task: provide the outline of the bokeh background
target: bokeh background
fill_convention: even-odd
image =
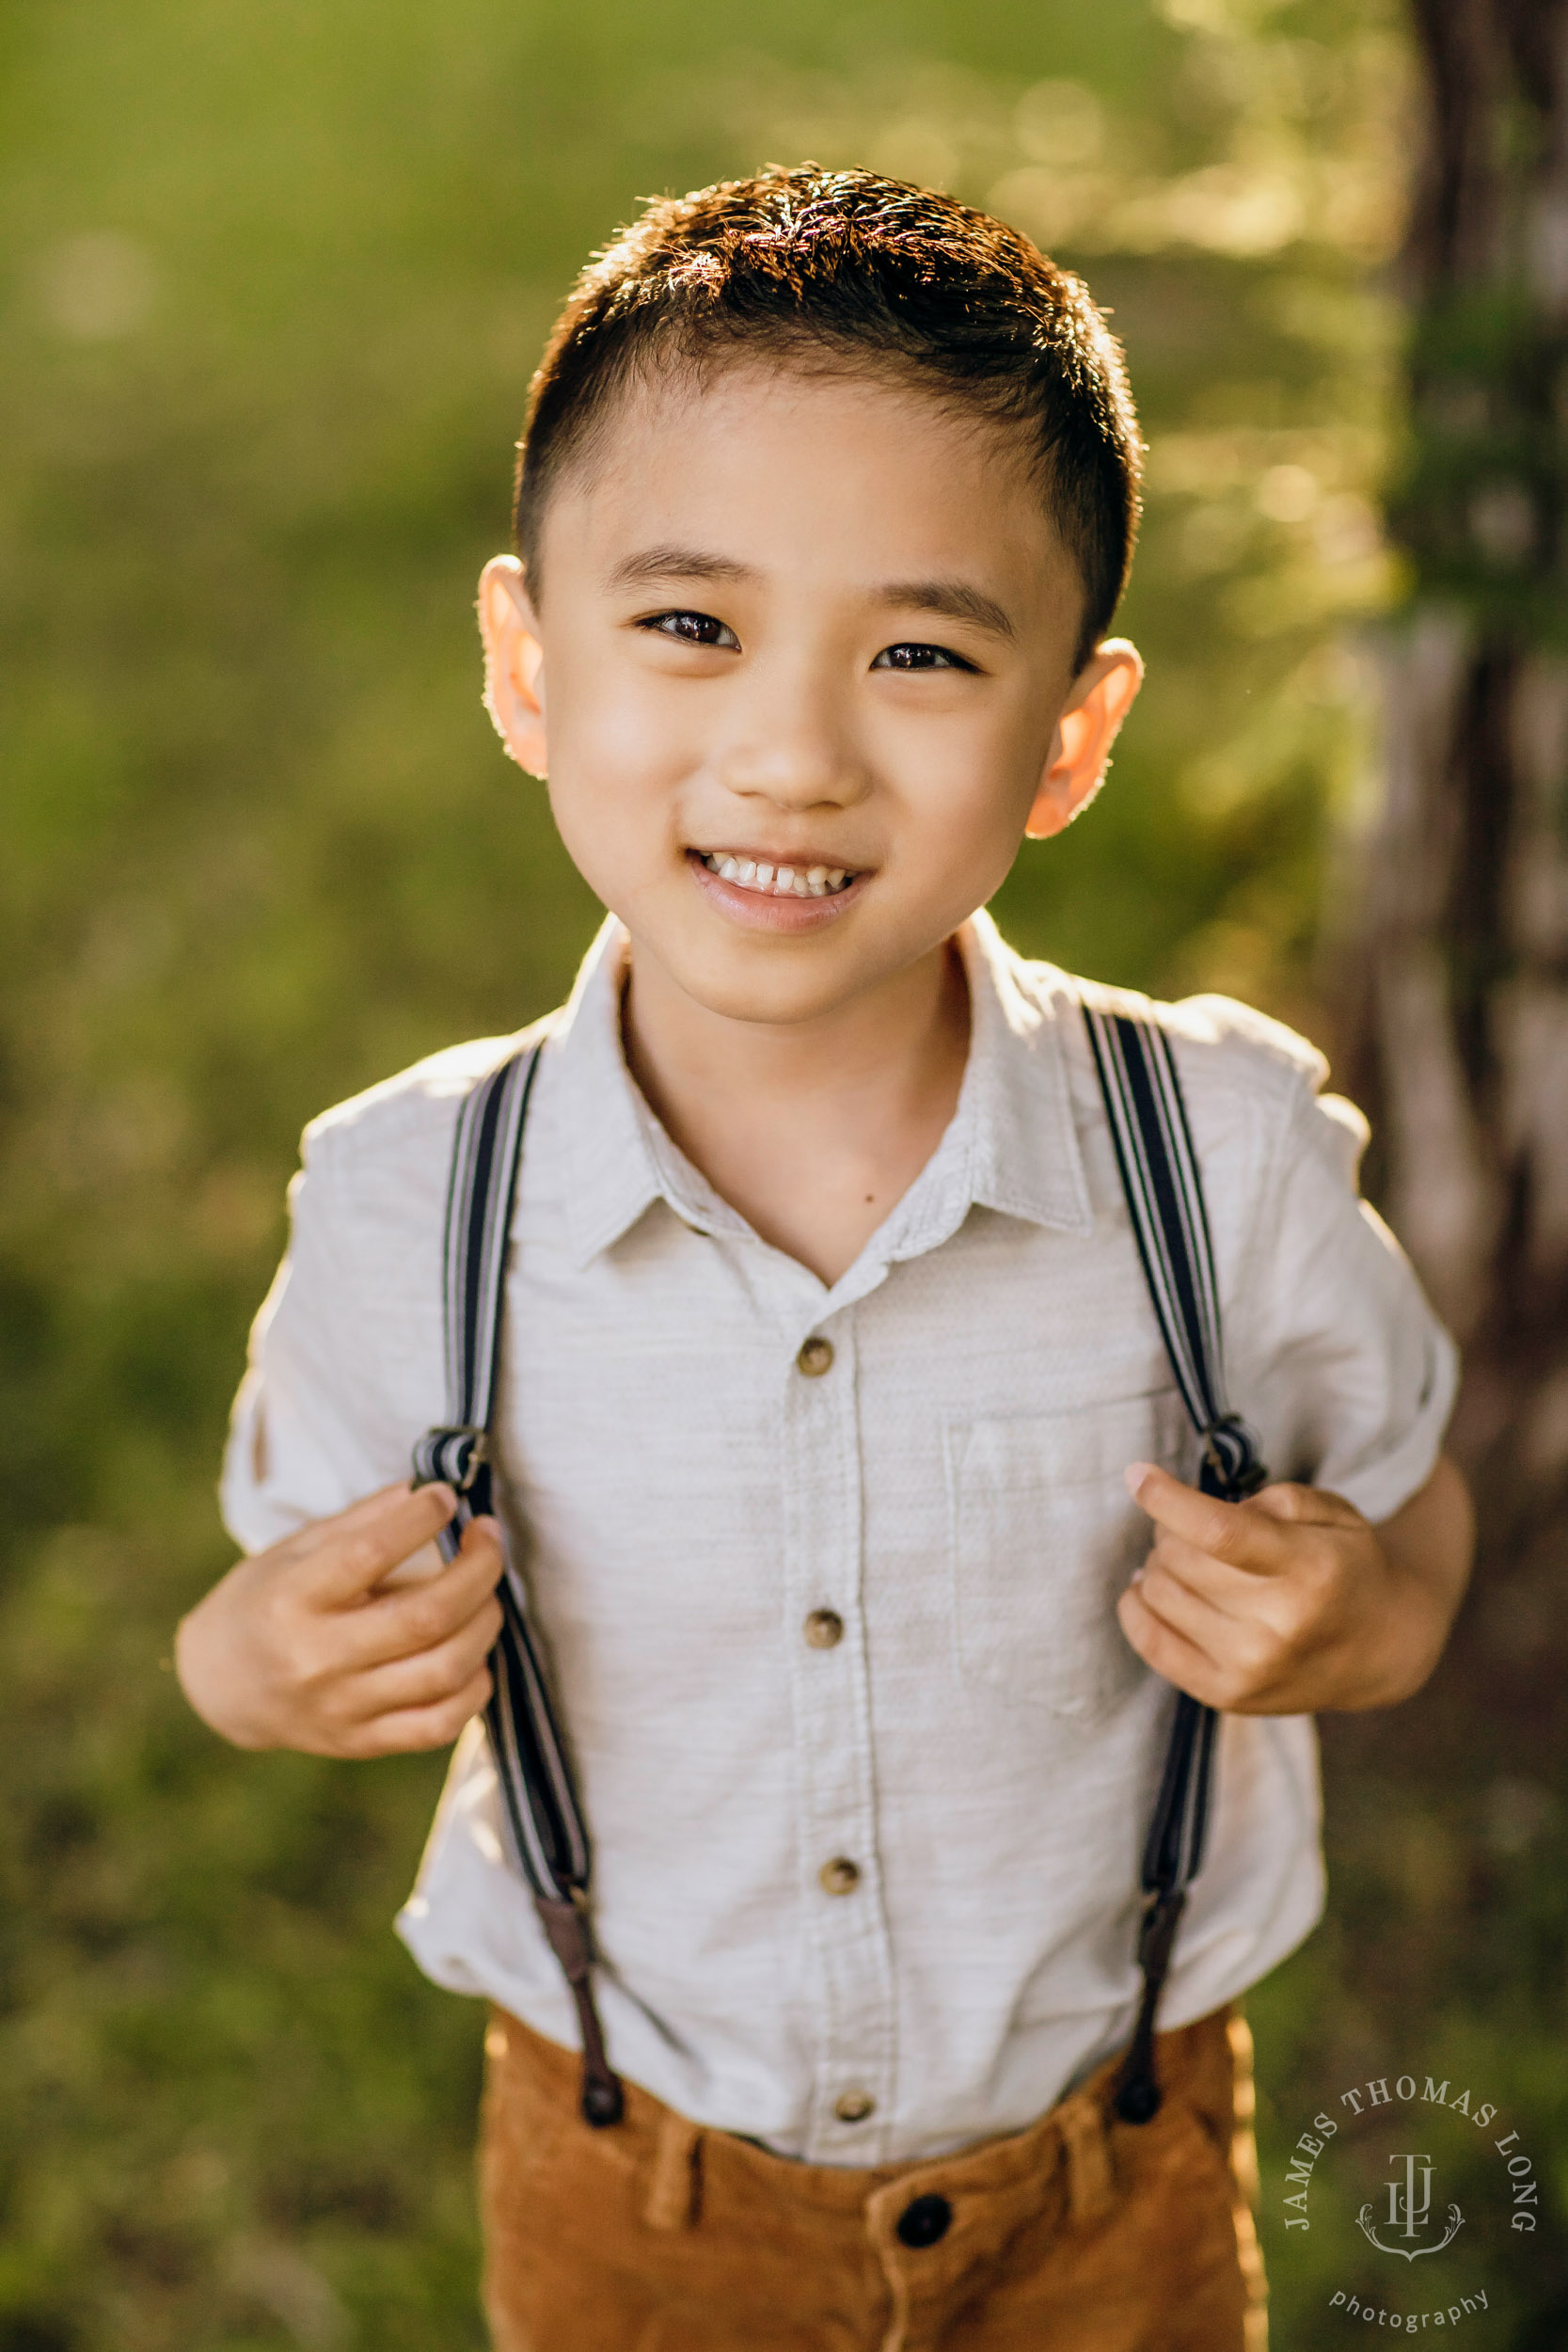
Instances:
[[[1151,448],[1148,521],[1127,618],[1151,666],[1107,793],[1063,842],[1027,848],[998,911],[1024,949],[1164,993],[1227,989],[1335,1043],[1378,1087],[1355,993],[1357,887],[1386,802],[1386,659],[1421,569],[1383,512],[1410,468],[1410,275],[1397,267],[1422,122],[1415,31],[1398,0],[832,0],[766,15],[568,0],[11,0],[0,23],[0,2352],[453,2352],[481,2344],[470,2157],[481,2017],[422,1983],[389,1931],[440,1779],[439,1758],[365,1767],[229,1753],[183,1709],[167,1665],[173,1621],[229,1561],[213,1481],[247,1325],[278,1253],[299,1126],[316,1110],[457,1037],[513,1028],[561,997],[598,912],[554,841],[541,790],[504,763],[481,711],[470,600],[481,562],[503,543],[512,448],[541,338],[578,264],[643,197],[778,159],[871,164],[991,204],[1085,272],[1125,340]],[[1251,2003],[1260,2051],[1265,2235],[1283,2352],[1339,2343],[1329,2289],[1370,2275],[1347,2209],[1282,2232],[1285,2152],[1315,2112],[1369,2074],[1439,2072],[1504,2107],[1534,2157],[1545,2205],[1533,2239],[1477,2229],[1443,2278],[1489,2289],[1488,2344],[1568,2342],[1560,1718],[1552,1687],[1513,1684],[1477,1636],[1414,1710],[1330,1731],[1332,1918]]]

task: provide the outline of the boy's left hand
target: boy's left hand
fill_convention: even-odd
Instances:
[[[1150,1553],[1117,1603],[1122,1630],[1145,1661],[1173,1684],[1216,1708],[1238,1713],[1286,1714],[1360,1709],[1396,1703],[1418,1690],[1435,1666],[1465,1585],[1473,1525],[1465,1483],[1452,1464],[1441,1458],[1425,1486],[1391,1518],[1375,1527],[1354,1506],[1330,1491],[1296,1485],[1271,1485],[1243,1503],[1227,1503],[1196,1491],[1155,1466],[1134,1463],[1126,1473],[1129,1491],[1159,1530]]]

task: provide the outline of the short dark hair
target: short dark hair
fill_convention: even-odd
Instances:
[[[1126,582],[1139,515],[1142,446],[1121,350],[1081,278],[1056,266],[1019,231],[944,195],[860,170],[830,171],[809,163],[656,200],[583,270],[554,327],[531,386],[516,475],[515,522],[516,548],[537,587],[542,518],[551,486],[604,423],[610,405],[632,379],[671,364],[698,370],[759,352],[816,365],[872,365],[1018,430],[1032,443],[1031,470],[1081,575],[1085,598],[1079,663],[1106,631]]]

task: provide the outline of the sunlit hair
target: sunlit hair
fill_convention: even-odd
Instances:
[[[760,357],[810,370],[872,369],[923,388],[947,405],[1019,431],[1037,488],[1078,566],[1085,596],[1080,662],[1107,629],[1126,581],[1139,515],[1141,443],[1120,349],[1082,280],[1056,266],[1019,231],[944,195],[859,170],[829,171],[810,163],[655,201],[583,270],[553,329],[532,385],[517,469],[515,522],[517,549],[538,596],[542,517],[551,488],[570,463],[592,455],[621,395],[679,369],[698,376],[735,359]]]

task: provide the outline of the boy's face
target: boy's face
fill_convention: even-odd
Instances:
[[[481,583],[491,707],[516,758],[548,779],[554,815],[573,862],[671,984],[711,1013],[750,1022],[806,1023],[882,987],[935,951],[1006,877],[1023,834],[1058,831],[1093,789],[1141,672],[1132,647],[1110,643],[1074,677],[1083,596],[1078,575],[1006,438],[884,378],[806,374],[748,363],[626,397],[610,418],[602,449],[564,471],[544,516],[541,600],[531,608],[519,566],[498,558]]]

